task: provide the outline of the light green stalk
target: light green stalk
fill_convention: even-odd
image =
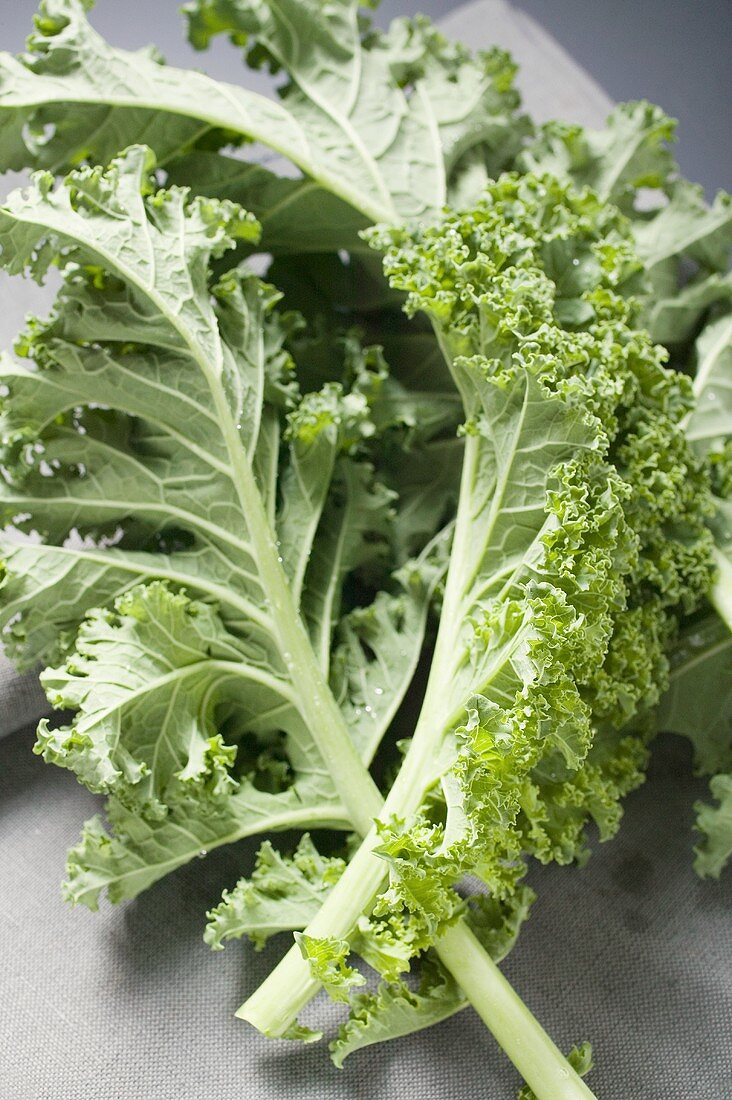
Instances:
[[[593,1100],[594,1095],[554,1044],[464,922],[460,922],[445,932],[438,944],[440,958],[455,978],[479,1015],[537,1097],[549,1100]]]
[[[441,961],[454,976],[499,1043],[540,1100],[585,1100],[593,1096],[506,980],[462,920],[435,945]],[[478,456],[478,439],[467,436],[460,495],[451,560],[435,651],[421,712],[406,759],[378,816],[384,821],[395,815],[408,818],[422,803],[437,748],[449,723],[456,717],[445,712],[446,683],[459,618],[462,562],[466,558],[471,525],[469,507]],[[306,931],[307,936],[347,939],[361,914],[370,910],[383,884],[386,869],[382,860],[373,854],[380,840],[373,826]],[[321,989],[296,943],[250,998],[239,1009],[236,1014],[270,1037],[281,1037],[291,1029],[299,1012]],[[474,974],[469,982],[465,962],[468,948]],[[496,989],[502,996],[493,1003]],[[316,741],[320,731],[312,730]]]
[[[713,552],[718,572],[710,594],[711,601],[720,616],[732,632],[732,561],[716,547]]]
[[[325,680],[293,599],[249,461],[242,446],[221,387],[212,386],[222,431],[231,460],[235,485],[257,560],[261,579],[280,644],[299,699],[303,715],[333,779],[337,791],[355,828],[362,833],[367,831],[381,807],[381,795],[368,770],[362,763],[348,731],[342,713]]]

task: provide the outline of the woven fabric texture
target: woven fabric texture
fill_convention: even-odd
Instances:
[[[8,1100],[354,1100],[513,1100],[519,1079],[471,1009],[425,1032],[355,1055],[340,1072],[331,1065],[324,1047],[270,1043],[231,1015],[286,949],[281,936],[258,955],[246,944],[213,954],[200,939],[207,907],[252,864],[254,845],[245,842],[217,852],[176,872],[131,903],[92,914],[67,908],[58,894],[66,850],[77,838],[80,822],[98,808],[97,799],[77,786],[74,777],[44,765],[31,754],[31,730],[0,742],[0,865],[3,869],[0,903],[0,968],[4,1008],[0,1018],[0,1098]],[[518,945],[502,968],[563,1050],[586,1038],[592,1039],[597,1063],[590,1080],[600,1100],[722,1100],[731,1095],[732,976],[731,875],[719,883],[698,881],[691,867],[692,805],[705,786],[689,777],[689,755],[681,741],[672,738],[657,748],[647,785],[629,798],[622,830],[610,844],[599,846],[584,869],[534,868],[530,880],[539,896]],[[321,997],[311,1006],[309,1019],[336,1021],[340,1014]]]

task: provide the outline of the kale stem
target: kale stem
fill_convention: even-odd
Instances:
[[[441,961],[452,974],[486,1025],[526,1082],[540,1100],[594,1100],[594,1095],[550,1038],[487,953],[463,920],[447,929],[436,945]]]
[[[711,601],[719,615],[732,631],[732,564],[722,552],[715,548],[713,552],[718,573],[710,594]]]
[[[479,1014],[540,1100],[587,1100],[593,1096],[511,987],[463,921],[459,921],[436,945],[439,957],[456,978]],[[379,815],[384,821],[394,814],[405,817],[415,812],[423,798],[431,766],[446,726],[440,703],[445,693],[445,669],[450,667],[450,647],[454,639],[459,610],[462,559],[468,556],[464,548],[469,538],[470,502],[474,472],[476,442],[467,438],[458,518],[439,631],[428,685],[410,749]],[[307,930],[308,936],[348,938],[362,912],[369,912],[382,885],[387,869],[374,852],[379,842],[377,831],[372,828]],[[311,974],[296,944],[236,1014],[270,1037],[286,1036],[299,1012],[319,990],[320,984]],[[353,774],[354,785],[362,778]]]

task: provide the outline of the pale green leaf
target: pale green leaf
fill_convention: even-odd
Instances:
[[[350,946],[346,940],[336,940],[330,937],[317,938],[302,932],[295,932],[295,939],[314,977],[321,982],[331,998],[337,1001],[348,1001],[353,989],[365,984],[366,980],[361,973],[346,962],[350,952]]]
[[[715,614],[697,622],[691,623],[682,634],[672,653],[668,690],[661,701],[656,720],[658,730],[686,735],[693,745],[696,767],[705,775],[732,768],[732,632]]]
[[[695,868],[701,876],[718,878],[732,854],[732,775],[723,775],[714,776],[710,784],[711,795],[718,803],[717,807],[701,803],[696,804],[697,818],[696,829],[703,834],[703,839],[696,848]]]
[[[666,144],[673,139],[675,124],[661,109],[645,101],[620,104],[610,114],[603,130],[586,130],[579,126],[557,122],[548,123],[540,129],[537,137],[521,155],[518,161],[523,170],[572,180],[579,186],[587,186],[624,208],[633,208],[636,190],[642,187],[663,188],[674,168],[674,163]]]
[[[224,892],[221,903],[207,915],[209,920],[204,939],[214,949],[223,949],[224,940],[248,936],[258,949],[263,947],[268,938],[280,931],[290,931],[304,928],[317,913],[328,892],[343,871],[345,864],[340,858],[321,856],[306,833],[290,857],[283,856],[267,841],[259,849],[254,870],[250,878],[240,880],[232,890]]]
[[[514,145],[516,96],[510,88],[512,69],[507,59],[468,60],[422,23],[386,38],[362,33],[356,0],[324,8],[307,3],[269,5],[204,3],[189,6],[193,43],[203,47],[213,32],[229,31],[238,42],[248,37],[260,62],[266,57],[287,74],[287,93],[279,102],[193,71],[185,72],[161,64],[149,51],[131,52],[110,47],[87,23],[85,0],[44,0],[27,56],[0,56],[0,117],[8,169],[29,165],[59,170],[85,159],[104,163],[131,141],[146,140],[162,164],[197,144],[221,146],[231,137],[256,140],[288,158],[308,176],[371,221],[429,216],[438,210],[446,198],[446,168],[466,147]],[[290,33],[293,19],[297,28],[296,40]]]
[[[322,672],[296,608],[301,588],[311,573],[311,546],[334,487],[335,470],[371,470],[358,453],[375,432],[365,394],[333,385],[299,400],[283,341],[292,322],[271,318],[277,294],[241,267],[213,279],[210,262],[241,238],[255,240],[258,225],[236,205],[175,190],[150,192],[150,152],[135,146],[105,169],[80,169],[55,191],[45,174],[28,191],[12,194],[0,212],[0,260],[10,270],[30,269],[40,279],[51,262],[66,270],[66,283],[48,323],[32,322],[18,345],[27,367],[5,361],[3,517],[28,534],[6,538],[3,622],[24,659],[67,651],[65,664],[44,676],[53,703],[76,710],[72,726],[40,732],[39,751],[109,797],[110,838],[94,825],[70,857],[69,897],[94,905],[105,885],[112,899],[130,896],[198,852],[265,829],[347,823],[314,731],[331,735],[345,761],[343,783],[353,783],[361,761],[326,681],[333,631],[341,615],[342,587],[364,551],[318,565],[331,598],[323,632],[326,659]],[[375,604],[374,652],[392,661],[389,701],[360,749],[372,754],[411,678],[421,646],[430,585],[419,582],[407,593],[404,609],[384,617]],[[361,548],[384,522],[380,511],[375,525],[364,514],[343,521],[344,542]],[[351,653],[340,646],[339,666],[346,684],[356,683]],[[369,683],[370,656],[357,656],[359,683]],[[281,447],[281,423],[289,407],[289,430]],[[392,565],[386,538],[384,576]],[[73,629],[88,614],[74,644]]]
[[[696,405],[686,423],[686,435],[699,453],[722,452],[726,441],[732,436],[732,313],[728,313],[706,325],[696,344],[696,370],[694,380],[694,388],[697,400]]]

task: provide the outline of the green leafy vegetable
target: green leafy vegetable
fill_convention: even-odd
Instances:
[[[697,828],[705,836],[697,851],[695,866],[700,874],[718,877],[732,852],[729,804],[732,763],[732,313],[715,314],[697,339],[694,386],[697,397],[696,407],[686,420],[686,433],[693,449],[708,460],[711,472],[713,511],[710,524],[716,543],[714,550],[717,574],[709,596],[717,614],[699,622],[692,620],[679,642],[674,657],[675,664],[671,686],[657,719],[659,727],[686,735],[692,742],[698,772],[713,776],[710,786],[713,798],[720,802],[718,809],[701,803],[697,805]]]
[[[339,946],[354,923],[355,896],[417,953],[437,940],[438,951],[462,907],[451,887],[467,872],[480,878],[495,898],[511,897],[526,854],[566,862],[583,858],[585,821],[593,817],[607,836],[618,826],[618,799],[641,779],[645,753],[643,711],[657,701],[667,673],[665,652],[677,618],[697,607],[712,578],[711,540],[704,522],[708,492],[704,471],[691,454],[681,423],[692,396],[683,378],[662,366],[666,354],[631,324],[635,305],[618,291],[634,289],[638,272],[626,222],[591,193],[574,191],[543,176],[499,179],[476,209],[428,230],[388,230],[377,236],[393,283],[408,293],[407,308],[427,311],[455,377],[468,416],[460,500],[431,674],[410,751],[382,810],[381,825],[352,860],[308,931]],[[240,1012],[266,1031],[280,1033],[292,1023],[282,1004],[293,988],[292,1009],[304,1002],[296,957],[292,952]],[[373,903],[384,873],[373,857],[374,849],[389,865],[389,882]],[[442,958],[450,970],[457,962],[449,950]]]
[[[31,165],[58,170],[83,160],[106,162],[125,145],[144,139],[163,165],[193,148],[216,149],[233,140],[258,140],[288,158],[315,182],[372,221],[410,218],[437,211],[447,198],[447,186],[470,156],[499,168],[509,148],[516,148],[524,128],[513,119],[518,97],[510,88],[513,67],[506,55],[497,50],[473,60],[467,52],[446,42],[426,21],[398,21],[387,36],[364,29],[356,0],[339,0],[325,8],[315,3],[204,2],[187,5],[192,43],[202,49],[214,33],[228,32],[237,43],[246,43],[250,64],[269,64],[288,73],[281,102],[194,73],[163,66],[155,53],[115,50],[91,29],[85,14],[89,0],[43,0],[26,56],[0,56],[0,129],[6,169]],[[306,186],[292,184],[295,222]],[[346,222],[353,225],[353,213],[345,212]]]
[[[711,780],[710,789],[712,797],[720,804],[716,807],[701,803],[697,805],[697,828],[705,836],[696,849],[696,857],[695,866],[700,875],[718,878],[723,868],[732,854],[732,775],[719,774]]]
[[[44,0],[24,56],[0,55],[0,169],[43,169],[0,207],[0,266],[41,282],[56,268],[62,284],[50,317],[29,319],[12,355],[0,357],[1,630],[18,665],[48,664],[42,680],[53,706],[74,711],[69,725],[40,724],[37,751],[107,797],[106,819],[92,818],[70,856],[66,896],[90,906],[132,897],[177,866],[242,836],[296,829],[301,837],[290,855],[263,841],[253,869],[209,912],[208,944],[294,932],[291,950],[238,1013],[268,1035],[310,1041],[320,1036],[296,1017],[321,986],[349,1012],[330,1049],[337,1066],[358,1049],[429,1026],[472,1003],[526,1080],[525,1097],[588,1098],[589,1043],[563,1057],[496,967],[515,942],[534,895],[522,882],[529,860],[584,863],[590,822],[605,840],[619,828],[623,796],[642,781],[651,737],[658,729],[687,735],[719,806],[699,807],[698,871],[717,876],[729,854],[732,753],[732,409],[729,257],[732,207],[723,193],[708,208],[699,189],[679,178],[668,147],[674,124],[645,102],[619,106],[599,133],[552,122],[535,133],[520,112],[511,59],[499,49],[473,56],[419,18],[376,31],[354,0],[196,0],[184,9],[196,48],[225,33],[254,67],[267,65],[280,79],[279,101],[165,65],[155,52],[113,49],[89,26],[86,0]],[[243,158],[252,140],[283,156],[302,174],[291,178]],[[263,283],[246,260],[258,248],[274,256]],[[318,828],[341,834],[322,854],[309,832]]]
[[[250,882],[242,880],[233,890],[226,893],[220,905],[210,912],[205,939],[215,949],[223,949],[223,940],[248,935],[257,948],[263,947],[269,937],[280,931],[302,929],[317,912],[332,885],[337,881],[345,866],[344,861],[336,857],[324,858],[318,852],[309,836],[304,834],[292,856],[286,859],[265,841],[258,852],[256,865]]]
[[[254,236],[257,224],[230,203],[188,197],[182,190],[150,193],[150,153],[136,146],[103,171],[80,169],[58,190],[42,175],[29,193],[13,195],[0,215],[1,258],[12,270],[27,266],[40,278],[53,260],[68,272],[51,321],[33,323],[20,343],[30,365],[5,364],[8,472],[1,496],[4,515],[37,537],[6,546],[5,620],[11,624],[11,644],[26,662],[69,648],[71,632],[90,606],[112,604],[111,610],[91,612],[63,665],[43,677],[52,702],[78,711],[72,727],[41,732],[38,748],[46,758],[74,770],[89,787],[108,793],[112,840],[94,822],[72,855],[68,894],[93,906],[105,886],[113,898],[129,897],[201,850],[263,829],[350,823],[309,730],[333,721],[352,761],[358,761],[355,740],[369,759],[408,684],[419,654],[430,588],[439,571],[429,559],[404,565],[391,591],[379,592],[373,606],[347,611],[339,595],[348,576],[378,550],[360,528],[341,520],[341,546],[314,558],[311,584],[307,568],[315,532],[338,502],[341,479],[356,479],[363,502],[369,493],[388,533],[391,497],[373,482],[373,470],[358,449],[374,430],[365,396],[333,385],[298,398],[290,364],[278,349],[275,293],[241,268],[209,286],[207,262],[243,234]],[[387,663],[389,695],[373,693],[371,706],[358,706]],[[296,611],[306,593],[317,654]],[[342,709],[328,688],[331,656]]]

